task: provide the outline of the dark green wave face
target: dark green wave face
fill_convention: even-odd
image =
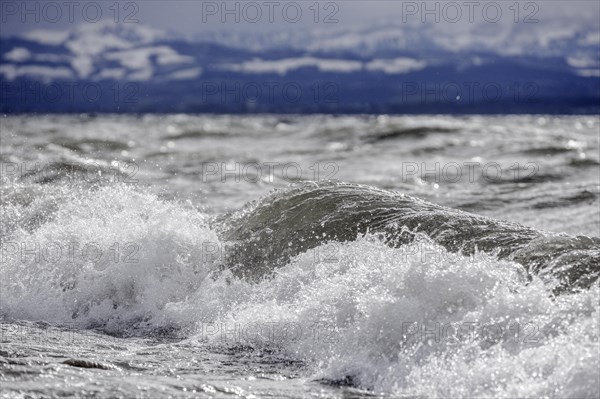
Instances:
[[[398,247],[412,242],[418,233],[425,234],[449,251],[468,256],[478,251],[513,260],[525,266],[528,271],[560,280],[559,291],[569,287],[587,288],[598,279],[600,268],[600,238],[551,234],[517,224],[485,217],[437,205],[406,195],[363,185],[333,182],[297,184],[286,190],[275,191],[270,195],[216,221],[216,226],[223,240],[230,243],[227,264],[239,273],[251,278],[259,278],[273,271],[273,267],[284,265],[293,257],[327,242],[343,242],[352,241],[365,234],[376,234],[390,246]]]

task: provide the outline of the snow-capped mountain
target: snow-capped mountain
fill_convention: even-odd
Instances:
[[[20,77],[37,78],[46,82],[63,79],[74,79],[97,81],[107,79],[138,81],[144,81],[162,76],[166,79],[176,79],[180,76],[195,77],[200,76],[200,68],[194,65],[194,58],[179,53],[163,42],[170,39],[165,33],[139,25],[118,25],[104,22],[93,24],[82,24],[72,31],[64,31],[35,30],[8,41],[14,43],[3,55],[0,70],[5,79],[10,81]]]
[[[2,86],[2,110],[6,112],[35,111],[161,112],[180,111],[201,112],[205,111],[236,112],[252,111],[285,112],[598,112],[600,96],[600,32],[595,24],[574,24],[578,29],[562,29],[551,21],[539,26],[479,24],[450,26],[438,24],[418,27],[386,21],[370,27],[335,28],[263,35],[245,35],[223,32],[192,38],[184,38],[138,24],[97,23],[81,25],[69,31],[34,30],[20,36],[1,38],[0,82]],[[120,94],[91,99],[87,91],[64,96],[64,87],[83,89],[87,85],[109,93],[118,84]],[[61,89],[52,102],[42,100],[44,91],[53,86]]]

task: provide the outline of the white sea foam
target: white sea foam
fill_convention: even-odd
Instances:
[[[291,356],[308,362],[315,376],[335,380],[351,377],[354,383],[379,392],[440,397],[591,397],[600,392],[598,376],[598,289],[552,298],[548,287],[536,279],[526,285],[519,265],[483,257],[456,259],[452,262],[433,262],[425,260],[422,253],[445,254],[445,250],[431,242],[424,241],[420,252],[389,248],[369,237],[339,247],[337,262],[314,262],[314,252],[303,254],[278,272],[275,278],[255,285],[237,281],[230,285],[222,284],[218,290],[198,291],[198,303],[209,304],[222,315],[210,326],[204,325],[196,338],[218,344],[240,344],[280,346]]]
[[[2,314],[15,319],[41,320],[80,327],[101,326],[108,330],[120,331],[133,325],[152,329],[170,324],[168,305],[182,301],[198,289],[198,285],[210,271],[210,262],[203,263],[205,243],[218,243],[217,235],[206,226],[205,216],[184,206],[158,200],[156,196],[131,189],[125,185],[89,191],[70,188],[48,188],[43,197],[35,200],[25,211],[32,213],[30,217],[21,217],[24,210],[17,207],[8,208],[5,215],[9,219],[20,216],[20,223],[13,223],[13,230],[4,237],[2,246],[3,266],[1,271],[2,301]],[[32,219],[37,219],[38,226],[32,226]]]

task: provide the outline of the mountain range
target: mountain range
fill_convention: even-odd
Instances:
[[[96,23],[80,25],[66,31],[32,30],[20,35],[0,38],[0,59],[1,111],[5,113],[24,112],[208,112],[247,113],[251,112],[300,113],[600,113],[600,32],[596,24],[572,24],[578,28],[566,29],[562,23],[527,26],[523,24],[452,26],[414,26],[383,21],[369,26],[255,34],[217,32],[198,37],[183,37],[139,24]]]

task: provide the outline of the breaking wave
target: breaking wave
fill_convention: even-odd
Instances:
[[[187,203],[168,201],[141,189],[122,185],[89,189],[70,185],[27,185],[16,183],[2,196],[2,266],[0,277],[2,319],[9,320],[43,320],[56,325],[100,329],[113,334],[138,335],[168,334],[203,345],[281,351],[288,359],[303,362],[309,376],[317,380],[399,395],[455,397],[596,396],[600,390],[598,378],[598,285],[600,239],[593,237],[559,235],[439,206],[406,195],[353,184],[327,182],[301,184],[269,195],[236,212],[212,218]]]

